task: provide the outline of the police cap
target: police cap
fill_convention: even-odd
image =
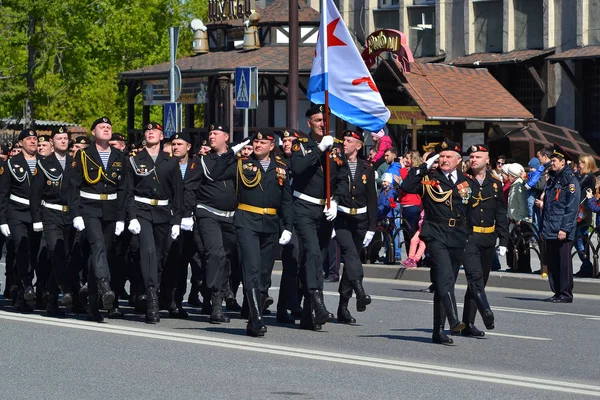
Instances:
[[[567,151],[559,145],[555,143],[553,145],[553,151],[550,158],[556,158],[563,159],[566,161],[572,161],[572,157],[567,153]]]

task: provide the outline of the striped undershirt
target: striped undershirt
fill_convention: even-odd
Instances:
[[[61,165],[61,166],[64,172],[66,165],[66,157],[61,158],[58,154],[55,153],[55,155],[57,159]]]
[[[37,160],[35,159],[31,160],[26,160],[27,162],[31,173],[33,174],[33,173],[35,169],[37,164]]]
[[[184,178],[188,163],[187,165],[187,163],[185,164],[181,163],[179,164],[182,177],[182,179]]]
[[[105,169],[108,168],[108,162],[110,155],[111,151],[109,150],[107,151],[98,151],[99,154]]]
[[[357,161],[348,161],[349,168],[351,173],[352,179],[354,179],[357,167]]]
[[[263,170],[265,171],[267,170],[270,163],[270,160],[260,160],[260,164],[261,164]]]

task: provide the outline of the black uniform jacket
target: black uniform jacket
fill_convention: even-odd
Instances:
[[[126,154],[111,146],[111,152],[107,164],[109,168],[105,169],[95,144],[91,144],[87,149],[78,151],[74,156],[71,165],[72,170],[69,174],[72,180],[72,187],[69,198],[69,208],[72,219],[78,216],[102,218],[108,221],[124,221],[126,216],[126,208],[128,192],[126,173]],[[81,191],[93,194],[102,195],[117,194],[117,200],[99,200],[83,198],[79,195]]]
[[[488,170],[481,186],[476,178],[471,178],[472,195],[470,200],[467,214],[468,218],[469,238],[469,242],[473,242],[478,245],[486,247],[495,247],[497,238],[500,237],[499,246],[507,247],[509,235],[508,230],[508,223],[506,211],[506,206],[502,189],[503,185],[501,181],[493,177]],[[473,232],[473,226],[486,228],[495,227],[494,233],[483,233]]]
[[[239,205],[243,204],[261,208],[259,209],[270,208],[278,210],[276,215],[254,213],[249,211],[237,209],[233,223],[237,227],[248,229],[256,232],[273,233],[279,232],[280,228],[279,222],[280,217],[285,230],[292,231],[292,220],[293,216],[291,187],[289,181],[289,175],[286,164],[276,158],[272,158],[266,171],[262,169],[260,162],[252,156],[238,159],[231,150],[221,156],[213,169],[213,174],[216,178],[224,174],[230,175],[235,173],[235,183]]]
[[[424,242],[435,241],[443,242],[449,247],[465,247],[467,239],[467,226],[466,222],[467,208],[471,193],[470,181],[460,171],[456,171],[457,180],[455,184],[446,178],[439,168],[427,174],[427,167],[424,162],[420,167],[411,169],[406,179],[402,182],[401,189],[407,193],[420,194],[422,198],[422,204],[425,211],[420,237]]]
[[[295,140],[292,146],[291,167],[293,177],[292,190],[318,199],[326,199],[325,163],[330,162],[330,192],[333,198],[339,205],[342,201],[341,196],[349,193],[347,176],[349,172],[340,147],[334,147],[330,152],[329,160],[326,159],[326,153],[319,150],[318,145],[311,137],[302,137]],[[318,217],[323,209],[324,205],[316,205],[294,197],[294,212]]]
[[[160,151],[155,162],[145,148],[144,148],[142,151],[128,158],[126,164],[128,184],[132,192],[127,201],[127,216],[130,221],[139,217],[155,223],[168,223],[178,226],[181,222],[181,214],[183,199],[183,185],[178,160],[164,152]],[[169,205],[153,205],[135,201],[135,196],[155,200],[168,200]]]
[[[558,239],[558,231],[564,231],[567,235],[568,240],[574,240],[577,223],[577,215],[579,207],[580,197],[580,190],[579,181],[575,173],[569,166],[566,166],[558,172],[550,171],[548,180],[544,192],[544,204],[542,212],[542,237],[545,239]]]
[[[360,225],[364,225],[364,229],[368,231],[375,231],[377,222],[377,196],[375,174],[372,164],[366,160],[358,159],[354,180],[348,167],[346,179],[348,183],[348,193],[338,193],[341,203],[338,205],[354,209],[358,209],[366,206],[368,211],[364,214],[350,215],[339,211],[336,220],[351,219],[360,220]],[[339,192],[342,188],[346,188],[346,185],[338,185],[335,192]]]
[[[235,173],[225,173],[218,180],[213,177],[211,172],[220,156],[216,152],[213,151],[203,156],[198,155],[193,158],[192,162],[188,165],[184,182],[184,200],[183,217],[189,217],[193,215],[202,216],[206,216],[232,222],[232,218],[218,217],[214,214],[200,208],[196,208],[197,204],[205,205],[221,211],[235,211],[238,203],[236,197],[234,177],[235,179]]]
[[[32,179],[31,194],[30,201],[32,220],[33,223],[44,221],[48,223],[63,224],[70,224],[70,214],[68,210],[62,211],[47,208],[42,205],[42,201],[55,205],[68,206],[72,182],[68,175],[72,170],[70,167],[73,160],[68,154],[66,156],[64,169],[54,153],[43,159],[38,160],[37,173]]]
[[[37,168],[31,173],[29,166],[22,152],[8,160],[6,164],[2,164],[2,174],[0,174],[0,224],[6,224],[9,218],[28,223],[32,223],[30,205],[20,203],[10,199],[10,194],[26,199],[30,200],[31,186],[33,177],[39,173]],[[37,156],[37,160],[41,159],[41,156]]]

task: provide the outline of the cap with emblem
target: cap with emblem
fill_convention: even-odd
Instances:
[[[50,137],[46,135],[41,135],[39,136],[38,137],[38,142],[40,143],[49,142]]]
[[[229,127],[219,124],[211,124],[209,127],[209,132],[215,131],[219,131],[227,133],[229,133]]]
[[[146,140],[144,139],[141,140],[136,143],[136,148],[142,148],[146,146]]]
[[[22,131],[21,131],[18,138],[19,141],[29,137],[37,137],[37,135],[35,131],[30,129],[26,129]]]
[[[443,151],[454,151],[460,154],[462,153],[461,148],[459,144],[450,140],[446,138],[443,142],[439,143],[435,148],[435,153],[439,153]]]
[[[271,141],[275,139],[275,136],[272,130],[268,128],[261,128],[252,136],[252,140],[269,140]]]
[[[572,157],[566,152],[564,148],[563,148],[559,145],[555,143],[553,145],[553,151],[551,157],[552,158],[556,158],[563,159],[566,161],[572,161]]]
[[[111,141],[126,141],[125,136],[119,133],[113,133],[111,137]]]
[[[55,135],[60,134],[67,134],[68,132],[67,128],[64,126],[58,126],[60,127],[56,127],[52,130],[51,137],[52,139]]]
[[[471,145],[467,150],[465,155],[470,155],[471,153],[480,152],[488,152],[489,154],[489,147],[485,144],[473,144],[475,145]]]
[[[183,132],[179,132],[181,133],[177,133],[171,137],[171,141],[176,140],[182,140],[188,143],[191,143],[191,139],[189,133]]]
[[[202,141],[201,146],[208,146],[208,142],[206,139]]]
[[[324,106],[322,105],[314,105],[314,106],[308,109],[305,114],[306,117],[309,118],[314,115],[317,114],[322,114],[324,111]]]
[[[86,145],[91,143],[89,139],[85,136],[78,136],[74,141],[75,144],[82,144]]]
[[[283,138],[292,137],[299,138],[304,136],[304,134],[302,131],[289,128],[288,128],[281,132],[280,131],[280,136]]]
[[[97,125],[104,123],[108,124],[112,126],[112,124],[109,118],[107,117],[102,117],[95,120],[92,125],[91,130],[94,130]]]
[[[364,136],[362,132],[358,131],[346,130],[343,134],[344,137],[352,137],[363,142],[364,142]]]
[[[144,126],[144,131],[148,130],[152,130],[156,129],[162,131],[163,131],[163,127],[158,123],[154,122],[150,122]]]

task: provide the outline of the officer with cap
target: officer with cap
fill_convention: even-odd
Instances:
[[[494,261],[494,254],[497,239],[500,239],[498,255],[505,256],[509,237],[505,203],[502,189],[503,185],[501,180],[497,179],[487,168],[489,161],[489,147],[484,144],[476,144],[469,147],[467,154],[470,158],[470,177],[472,194],[467,212],[469,238],[463,254],[463,265],[468,283],[468,287],[464,299],[463,320],[465,327],[462,331],[463,336],[483,337],[485,333],[474,326],[475,317],[478,309],[488,330],[494,328],[494,317],[489,305],[485,291],[485,287]]]
[[[62,303],[66,309],[71,309],[73,302],[72,286],[75,281],[68,268],[68,262],[74,235],[73,229],[68,211],[68,201],[72,183],[67,175],[73,159],[67,154],[69,140],[66,126],[55,127],[52,133],[51,138],[53,153],[43,159],[39,159],[37,164],[38,172],[31,180],[31,195],[30,199],[32,220],[33,224],[42,224],[51,267],[44,275],[47,277],[46,288],[48,295],[46,312],[51,316],[62,315],[58,307],[58,293],[63,292]]]
[[[455,283],[462,260],[467,238],[467,210],[471,195],[470,182],[458,168],[462,158],[460,145],[446,139],[435,147],[436,156],[430,158],[419,167],[411,169],[406,179],[402,182],[401,189],[408,193],[420,194],[425,213],[420,237],[426,244],[431,259],[432,279],[434,290],[433,318],[434,322],[432,341],[450,346],[454,341],[444,333],[444,323],[446,316],[452,333],[460,332],[466,326],[459,320],[454,290]],[[428,172],[434,162],[439,159],[439,167],[435,170]]]
[[[292,147],[291,166],[293,177],[292,187],[294,200],[294,224],[303,248],[305,261],[303,266],[302,283],[304,290],[304,305],[300,328],[319,331],[322,325],[332,319],[333,315],[326,309],[323,297],[323,278],[322,261],[327,253],[333,229],[333,221],[337,215],[337,206],[340,202],[339,193],[348,193],[347,168],[344,164],[341,152],[338,148],[333,149],[335,139],[324,132],[323,106],[314,106],[306,112],[307,123],[311,131],[309,136],[296,139]],[[326,178],[325,173],[326,163],[329,163],[332,200],[328,208],[326,197]],[[330,151],[329,158],[325,155]]]
[[[547,262],[550,287],[554,294],[548,301],[555,303],[573,303],[573,271],[571,253],[571,248],[575,235],[580,198],[580,188],[579,181],[575,173],[567,163],[572,157],[560,146],[555,143],[551,158],[551,165],[548,173],[549,177],[545,188],[542,212],[542,227],[541,234],[546,243],[546,251],[545,258]]]
[[[126,140],[125,136],[119,133],[113,133],[109,142],[110,145],[119,150],[123,152],[125,152],[127,148]]]
[[[278,239],[280,244],[285,245],[290,241],[292,234],[292,198],[288,172],[285,163],[273,157],[275,134],[268,128],[261,128],[252,138],[253,151],[250,156],[238,159],[234,156],[239,147],[247,146],[247,140],[221,156],[213,169],[213,173],[215,177],[225,173],[235,175],[237,191],[238,205],[234,219],[240,252],[244,282],[245,297],[249,308],[249,319],[246,332],[248,336],[264,336],[267,330],[262,318],[263,311],[269,304],[268,290],[271,284],[271,275],[275,257],[275,251]],[[284,230],[279,238],[280,217]]]
[[[212,149],[208,154],[194,157],[184,184],[184,208],[181,226],[183,230],[192,231],[194,224],[193,215],[196,219],[195,223],[199,241],[198,248],[204,248],[206,260],[206,287],[210,294],[212,306],[210,318],[210,322],[216,324],[229,322],[229,317],[223,314],[222,305],[223,299],[227,296],[230,290],[228,279],[232,264],[238,264],[237,242],[233,219],[237,205],[237,200],[234,181],[235,175],[225,174],[218,179],[212,176],[211,172],[220,156],[227,152],[229,139],[229,129],[222,125],[209,125],[209,142]]]
[[[46,157],[50,156],[53,152],[53,148],[51,140],[51,137],[47,135],[39,135],[38,138],[37,152],[39,156]]]
[[[338,215],[335,221],[335,237],[340,246],[341,255],[344,261],[344,267],[339,286],[340,300],[337,315],[337,321],[345,323],[353,323],[357,322],[348,310],[348,304],[354,290],[356,297],[356,310],[362,312],[366,310],[366,306],[371,303],[371,298],[365,292],[362,282],[364,276],[363,267],[359,257],[363,247],[368,247],[374,235],[377,222],[377,199],[375,173],[371,163],[358,157],[358,153],[363,148],[364,138],[362,132],[347,130],[344,133],[344,152],[348,175],[347,179],[350,183],[347,193],[339,193],[341,201],[338,206]]]
[[[147,298],[146,322],[153,324],[160,321],[159,313],[158,294],[160,283],[160,276],[168,250],[167,246],[169,235],[174,241],[179,236],[180,230],[182,199],[183,193],[181,177],[178,160],[162,151],[161,142],[164,138],[162,126],[154,121],[144,126],[144,132],[146,147],[139,153],[128,159],[126,176],[132,193],[127,203],[128,229],[131,233],[139,236],[140,265]]]
[[[31,190],[31,181],[39,172],[37,168],[37,145],[38,139],[35,131],[27,129],[19,133],[18,142],[23,151],[10,159],[5,166],[0,166],[0,228],[0,232],[9,239],[7,245],[14,256],[13,264],[7,263],[6,269],[15,276],[14,282],[18,289],[16,302],[17,310],[21,312],[31,312],[36,302],[36,296],[32,284],[34,273],[34,269],[37,270],[37,259],[43,227],[41,222],[32,223],[30,204]],[[40,282],[40,291],[44,285],[44,282]]]
[[[126,201],[128,194],[125,165],[126,159],[125,154],[110,146],[109,142],[112,137],[112,123],[108,117],[102,117],[93,122],[91,129],[96,142],[87,148],[76,153],[71,164],[72,171],[68,174],[73,178],[73,187],[69,201],[69,209],[75,229],[79,231],[86,230],[86,239],[90,254],[88,279],[89,299],[89,320],[100,322],[104,320],[98,308],[111,309],[116,296],[110,286],[110,274],[108,262],[108,256],[111,252],[115,236],[119,236],[123,233],[126,210]]]

